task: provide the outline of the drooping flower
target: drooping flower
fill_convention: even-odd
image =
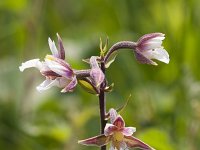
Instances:
[[[137,41],[136,46],[134,52],[137,60],[141,63],[148,64],[156,65],[158,64],[151,59],[156,59],[163,62],[168,64],[169,62],[170,61],[168,52],[166,51],[162,45],[162,41],[165,39],[165,35],[161,33],[151,33],[143,36]]]
[[[61,91],[62,92],[68,92],[73,91],[73,90],[77,84],[77,81],[76,76],[68,63],[64,61],[65,57],[65,52],[63,44],[61,39],[59,35],[57,33],[59,48],[59,50],[58,51],[55,45],[55,42],[53,41],[49,38],[48,41],[50,49],[52,53],[52,55],[48,55],[45,57],[45,61],[41,61],[38,59],[34,59],[24,62],[19,68],[22,73],[25,69],[33,67],[37,68],[41,73],[42,75],[46,77],[46,80],[43,82],[38,86],[37,85],[37,90],[41,92],[50,88],[53,86],[58,86],[56,87],[63,88]]]
[[[117,114],[116,110],[112,109],[111,108],[109,112],[110,116],[110,122],[112,123],[107,123],[104,130],[104,134],[87,139],[79,141],[78,143],[81,144],[88,146],[99,146],[99,147],[109,144],[107,143],[111,143],[111,146],[110,150],[127,150],[130,148],[139,148],[145,150],[154,150],[153,148],[131,135],[136,131],[136,128],[134,127],[125,127],[125,123],[123,119],[120,115]]]

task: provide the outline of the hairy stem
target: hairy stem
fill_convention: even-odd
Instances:
[[[91,69],[83,70],[76,70],[74,69],[73,71],[77,78],[82,78],[91,76],[90,75],[90,73]]]
[[[126,48],[131,49],[135,49],[135,48],[137,44],[136,42],[128,41],[120,41],[122,42],[118,42],[113,45],[109,50],[106,55],[104,59],[104,62],[107,62],[108,59],[113,52],[120,49]]]
[[[100,86],[99,102],[100,113],[101,129],[101,134],[104,134],[104,129],[107,122],[105,119],[106,111],[106,99],[104,89],[106,82],[104,81]],[[105,65],[103,61],[101,64],[101,69],[104,74],[105,74]],[[102,146],[101,149],[102,150],[106,150],[106,146]]]

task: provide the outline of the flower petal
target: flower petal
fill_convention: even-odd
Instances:
[[[120,150],[129,150],[125,142],[120,142]]]
[[[115,125],[107,123],[104,129],[104,132],[105,136],[112,135],[114,131],[116,131],[118,129]]]
[[[138,41],[138,43],[137,41],[138,45],[143,44],[145,42],[147,42],[152,39],[156,39],[163,40],[165,35],[166,34],[160,33],[149,33],[151,34],[146,34],[141,37]]]
[[[116,110],[112,108],[109,110],[110,120],[110,121],[112,125],[115,120],[116,120],[117,116],[118,115]]]
[[[156,150],[138,139],[132,136],[125,136],[124,139],[125,144],[126,143],[129,148],[140,148],[144,150]]]
[[[23,63],[22,64],[19,68],[19,69],[22,73],[25,69],[29,68],[34,67],[40,70],[41,70],[43,65],[42,66],[42,61],[41,63],[39,59],[33,59],[28,61],[27,61]]]
[[[63,93],[68,92],[72,92],[73,90],[76,86],[77,85],[77,81],[76,77],[73,77],[73,78],[67,85],[64,89],[63,88],[61,92]]]
[[[122,117],[120,116],[122,115],[118,115],[114,122],[113,121],[113,125],[117,126],[119,129],[124,128],[125,127],[125,123]]]
[[[35,88],[40,92],[41,92],[45,90],[47,90],[52,87],[54,86],[58,86],[59,82],[59,81],[55,79],[56,80],[47,79],[44,81],[38,86]]]
[[[50,55],[47,55],[45,59],[45,61],[49,68],[54,72],[69,79],[71,79],[73,74],[73,72],[69,65],[70,64],[67,64],[64,60],[57,58],[54,57]]]
[[[150,40],[152,41],[148,41],[148,42],[141,45],[139,49],[142,51],[145,51],[157,48],[160,48],[162,44],[162,41],[158,41]]]
[[[156,63],[149,58],[147,58],[147,57],[143,55],[144,54],[137,50],[134,50],[134,53],[136,58],[140,63],[145,64],[157,65],[157,63]]]
[[[58,41],[59,47],[59,58],[64,60],[65,58],[65,51],[62,40],[57,32]]]
[[[127,136],[131,136],[136,130],[136,128],[134,127],[124,127],[124,129],[122,131],[123,135]]]
[[[83,140],[78,141],[79,144],[82,144],[88,146],[99,146],[100,147],[105,145],[109,143],[111,139],[111,136],[100,135],[98,136],[97,136]]]
[[[48,38],[48,40],[49,46],[53,56],[59,58],[59,54],[57,49],[55,45],[55,42],[50,39],[52,38]]]
[[[156,49],[143,52],[143,55],[148,58],[151,59],[156,59],[163,62],[168,64],[170,60],[169,57],[169,55],[165,49],[161,48],[158,48]]]

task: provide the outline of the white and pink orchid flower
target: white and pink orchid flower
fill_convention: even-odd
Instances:
[[[63,44],[61,39],[59,35],[57,33],[59,49],[58,51],[55,45],[55,42],[53,41],[49,38],[48,41],[50,49],[52,53],[52,55],[48,55],[45,57],[45,61],[41,61],[38,59],[34,59],[24,62],[19,68],[22,73],[25,69],[34,67],[38,69],[40,71],[42,75],[46,77],[46,80],[43,82],[38,86],[37,85],[37,90],[41,92],[50,88],[54,86],[56,86],[60,88],[62,88],[61,92],[68,92],[73,91],[73,90],[77,84],[77,80],[75,75],[72,69],[68,63],[64,61],[65,57],[65,52]]]
[[[110,122],[112,123],[107,123],[104,130],[104,134],[80,141],[77,143],[89,146],[99,146],[99,147],[109,144],[107,143],[111,143],[111,145],[110,150],[127,150],[130,148],[139,148],[145,150],[154,150],[153,148],[131,135],[136,131],[136,128],[134,127],[125,127],[125,123],[123,119],[120,115],[117,114],[116,110],[112,109],[111,108],[109,112],[110,116]]]
[[[165,39],[165,35],[162,33],[151,33],[143,36],[137,41],[136,46],[134,52],[137,60],[141,63],[148,64],[157,65],[157,63],[153,61],[152,60],[152,59],[156,59],[167,64],[170,62],[168,61],[170,61],[168,52],[166,51],[162,45],[162,41]]]

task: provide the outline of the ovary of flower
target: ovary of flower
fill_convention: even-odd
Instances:
[[[139,62],[148,64],[157,65],[157,63],[153,61],[152,60],[152,59],[156,59],[163,62],[168,64],[170,60],[169,58],[169,54],[167,52],[163,47],[162,45],[162,41],[165,39],[165,35],[161,33],[151,33],[143,36],[137,41],[137,45],[136,45],[134,53],[135,53],[136,58]]]
[[[92,56],[90,59],[90,65],[91,67],[90,76],[92,80],[94,85],[97,87],[99,87],[102,82],[104,81],[105,77],[104,73],[102,71],[99,66],[98,61],[97,63],[97,58],[96,56]]]

